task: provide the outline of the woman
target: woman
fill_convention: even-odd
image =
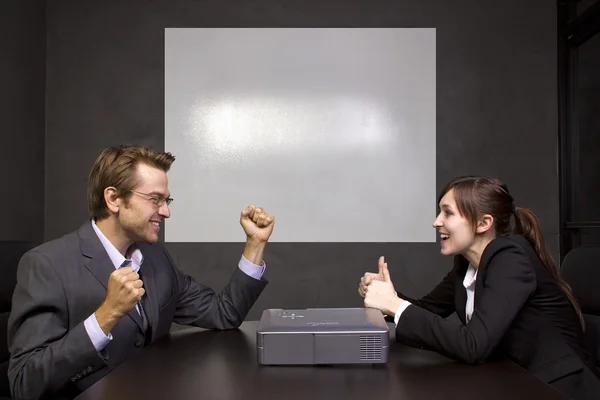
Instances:
[[[442,255],[454,256],[454,267],[438,286],[420,300],[410,299],[395,291],[384,258],[379,259],[379,274],[367,273],[361,278],[358,291],[364,299],[365,306],[379,309],[396,321],[396,340],[411,346],[433,350],[460,361],[473,364],[508,358],[564,393],[575,398],[600,398],[600,384],[589,355],[583,349],[583,317],[569,286],[561,279],[545,246],[536,217],[531,211],[515,206],[507,187],[495,178],[470,176],[454,179],[443,189],[439,198],[440,212],[433,225],[440,233]],[[446,318],[456,311],[459,320]]]

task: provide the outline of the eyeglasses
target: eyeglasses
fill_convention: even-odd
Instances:
[[[137,194],[144,197],[155,205],[155,206],[160,207],[165,204],[168,206],[172,203],[173,199],[173,198],[169,197],[165,198],[150,194],[140,192],[133,190],[131,190],[132,193]]]

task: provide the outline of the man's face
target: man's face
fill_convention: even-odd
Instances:
[[[126,203],[120,210],[118,216],[118,221],[121,228],[130,240],[134,242],[140,242],[155,243],[158,239],[159,223],[165,218],[170,218],[170,211],[166,202],[160,205],[154,204],[158,201],[159,204],[170,195],[168,188],[168,181],[166,173],[159,169],[151,167],[145,164],[139,164],[137,167],[137,173],[138,183],[134,188],[131,196]]]

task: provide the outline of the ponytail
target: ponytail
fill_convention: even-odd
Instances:
[[[582,329],[586,329],[581,309],[576,300],[568,283],[561,278],[559,274],[554,261],[546,246],[539,227],[538,218],[529,209],[517,207],[514,210],[516,225],[514,231],[515,234],[519,234],[523,236],[531,243],[542,263],[567,297],[574,309],[579,319]]]

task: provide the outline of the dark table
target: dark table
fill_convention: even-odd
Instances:
[[[79,396],[77,400],[186,399],[259,399],[263,400],[326,399],[430,399],[565,399],[562,395],[551,387],[540,381],[512,362],[493,363],[477,366],[462,365],[433,352],[410,348],[393,342],[388,364],[374,365],[313,366],[260,366],[256,356],[256,336],[257,322],[244,322],[239,330],[223,331],[212,331],[193,328],[174,333],[159,340],[106,376]]]

